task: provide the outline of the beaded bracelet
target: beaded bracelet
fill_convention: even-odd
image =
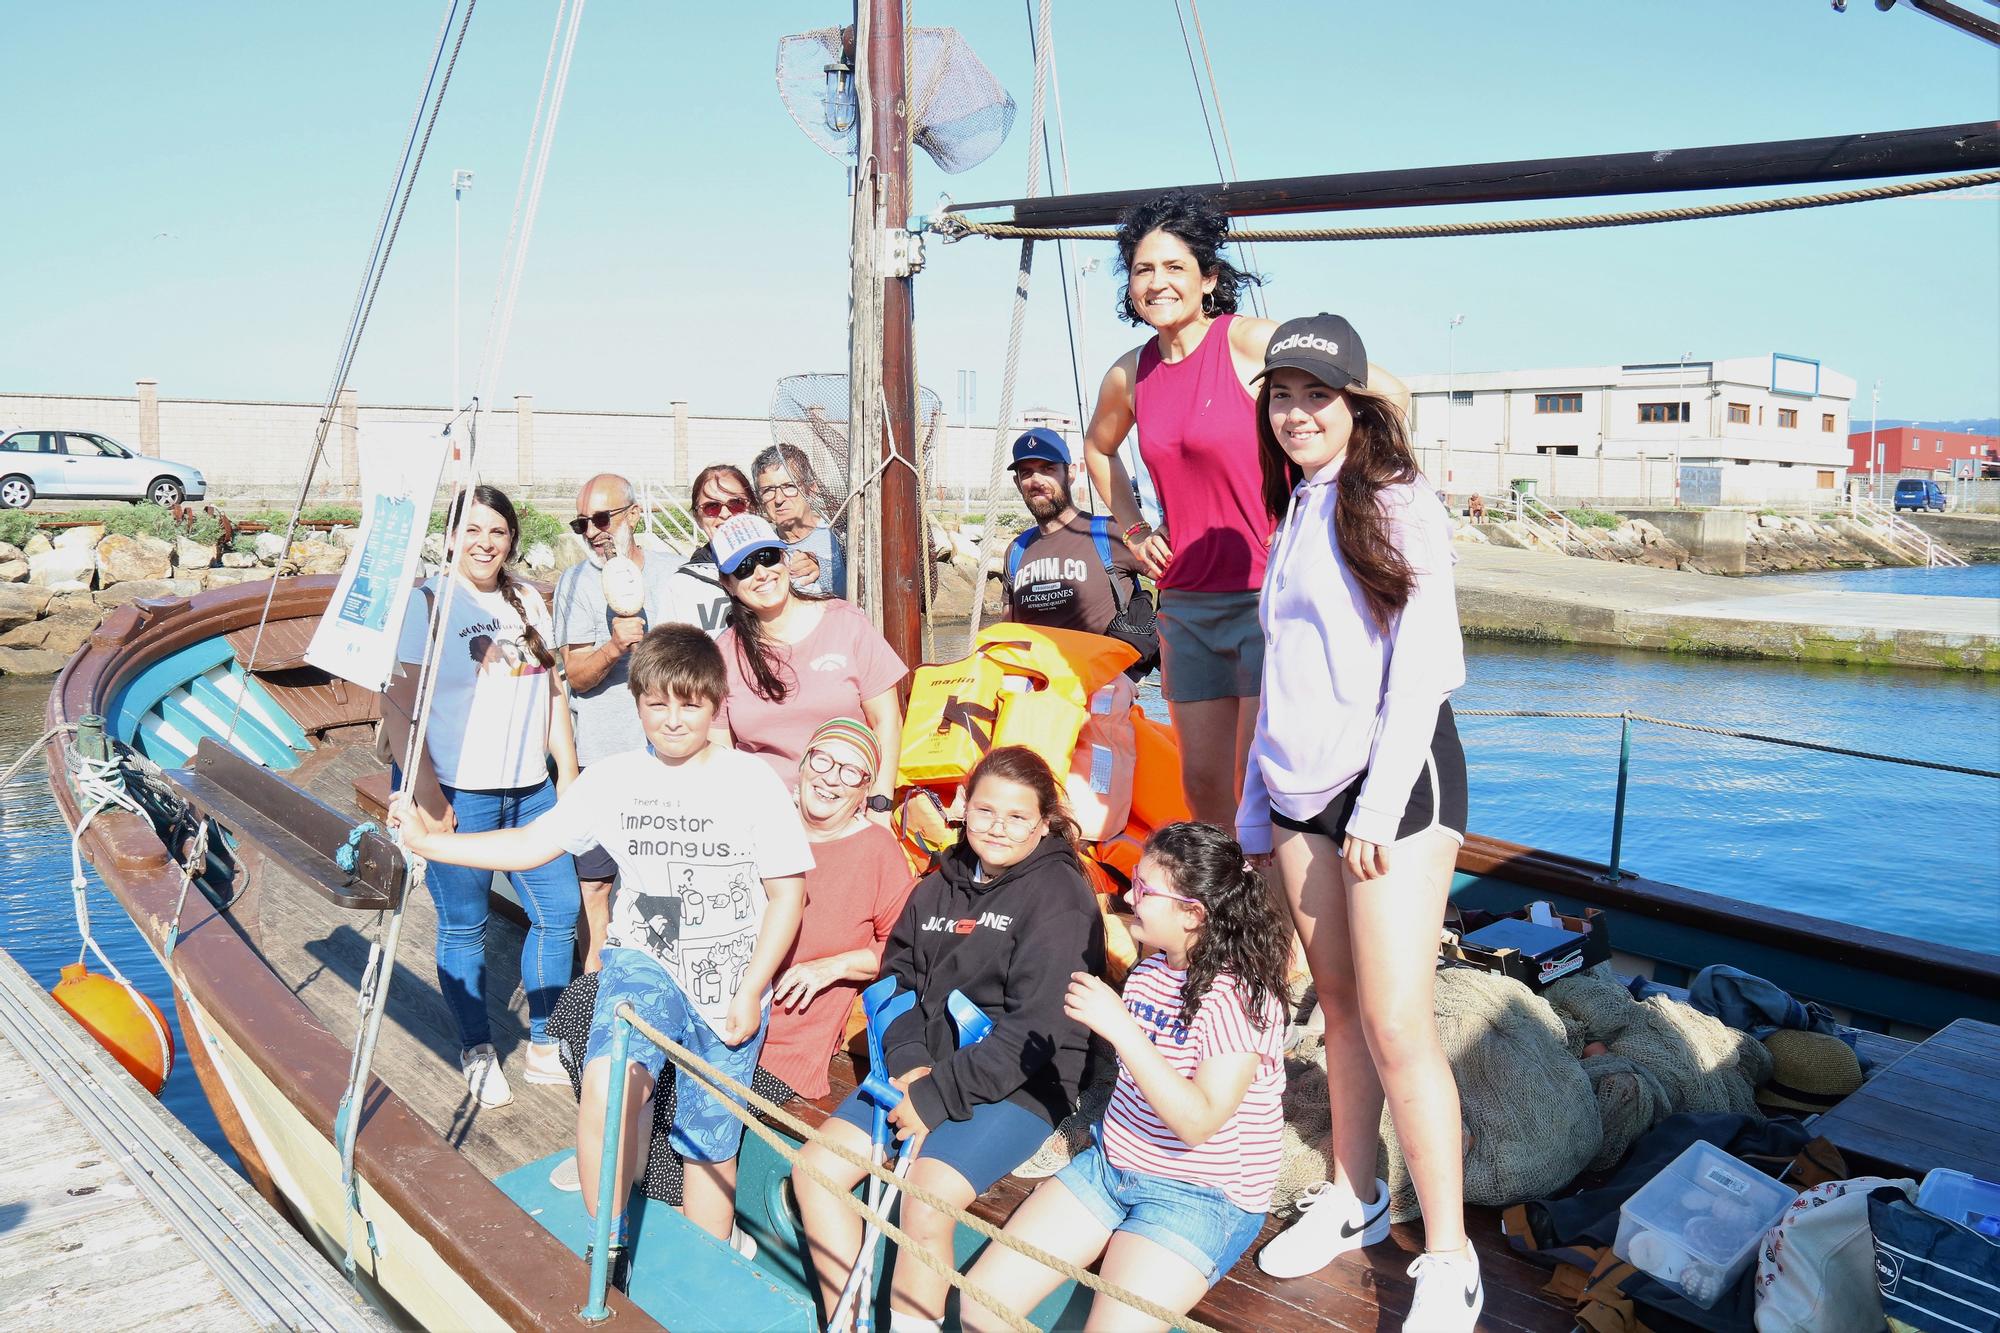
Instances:
[[[1143,531],[1150,531],[1150,525],[1142,519],[1126,529],[1123,535],[1123,540],[1128,546],[1132,543],[1136,535]]]

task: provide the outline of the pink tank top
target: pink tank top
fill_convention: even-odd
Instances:
[[[1140,453],[1163,506],[1173,558],[1159,586],[1166,589],[1203,592],[1248,592],[1261,586],[1273,523],[1263,504],[1254,401],[1238,376],[1230,348],[1229,330],[1235,315],[1218,315],[1194,353],[1174,364],[1161,361],[1156,338],[1140,348],[1134,403]]]

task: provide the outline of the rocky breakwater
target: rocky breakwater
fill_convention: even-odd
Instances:
[[[1580,528],[1582,535],[1563,542],[1550,529],[1512,520],[1493,520],[1456,526],[1454,539],[1462,543],[1583,556],[1662,569],[1678,570],[1690,567],[1690,551],[1649,521],[1641,518],[1623,518],[1613,527]]]

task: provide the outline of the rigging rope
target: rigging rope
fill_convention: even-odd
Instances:
[[[1063,295],[1063,308],[1079,431],[1087,426],[1082,386],[1082,367],[1076,333],[1077,310],[1072,300],[1070,288],[1070,252],[1065,241],[1057,243],[1057,259]],[[1059,88],[1051,32],[1049,81],[1054,106],[1059,156],[1051,151],[1049,126],[1045,119],[1042,129],[1043,152],[1052,190],[1069,193],[1070,181]],[[1036,25],[1034,0],[1023,0],[1028,19],[1031,53],[1037,49]],[[1060,163],[1060,185],[1056,182]]]
[[[1327,227],[1231,231],[1231,240],[1238,242],[1366,241],[1520,234],[1605,228],[1764,214],[1898,198],[2000,183],[2000,169],[1980,172],[1795,197],[1718,203],[1623,213],[1563,216],[1550,218],[1364,227]],[[1041,228],[975,221],[957,213],[948,212],[927,219],[927,229],[953,241],[969,234],[997,239],[1046,240],[1114,240],[1114,228]]]
[[[998,414],[996,419],[988,498],[974,572],[967,643],[969,652],[976,643],[984,611],[988,565],[1002,547],[997,529],[1002,498],[1002,477],[1007,465],[1010,442],[1008,438],[1018,375],[1035,239],[1023,239],[1018,263]],[[1041,158],[1051,51],[1050,0],[1039,0],[1026,195],[1037,198],[1042,174]]]
[[[861,1216],[875,1221],[884,1235],[899,1246],[899,1257],[912,1257],[948,1282],[1003,1316],[1012,1328],[1031,1331],[1035,1328],[971,1285],[952,1267],[882,1218],[874,1216],[861,1201],[812,1168],[798,1163],[799,1151],[757,1117],[763,1115],[803,1141],[819,1145],[844,1161],[945,1216],[951,1216],[983,1237],[1034,1260],[1058,1274],[1168,1326],[1194,1333],[1220,1332],[1189,1314],[1178,1314],[997,1227],[936,1194],[836,1142],[647,1023],[624,1001],[613,1012],[656,1045],[721,1107],[780,1154],[795,1169]]]
[[[1238,177],[1238,171],[1217,81],[1199,10],[1198,0],[1187,0],[1207,77],[1209,99],[1213,102],[1224,154],[1227,159],[1227,172],[1223,171],[1222,164],[1218,161],[1218,171],[1226,185]],[[1258,317],[1268,317],[1268,308],[1260,285],[1247,285],[1247,296]],[[1237,241],[1243,253],[1246,266],[1254,272],[1258,268],[1251,244]],[[1186,38],[1185,23],[1183,25],[1184,45]],[[1212,151],[1215,141],[1211,135]]]
[[[1775,736],[1710,725],[1657,717],[1632,711],[1610,712],[1548,710],[1491,710],[1454,708],[1455,716],[1519,718],[1606,720],[1626,720],[1694,732],[1930,770],[2000,780],[2000,771],[1878,753],[1847,747]]]

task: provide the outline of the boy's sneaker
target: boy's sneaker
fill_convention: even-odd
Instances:
[[[629,1245],[613,1244],[608,1247],[608,1286],[622,1292],[629,1292],[629,1286],[631,1262]],[[585,1246],[584,1261],[587,1268],[592,1264],[594,1253],[594,1244]]]
[[[1483,1285],[1476,1253],[1469,1244],[1461,1251],[1453,1253],[1426,1252],[1418,1257],[1407,1270],[1416,1283],[1411,1308],[1403,1326],[1405,1333],[1457,1333],[1474,1329],[1483,1306]]]
[[[1354,1194],[1327,1181],[1315,1186],[1298,1200],[1298,1218],[1265,1246],[1256,1258],[1259,1269],[1279,1279],[1299,1277],[1318,1271],[1342,1254],[1386,1240],[1389,1232],[1389,1191],[1385,1180],[1374,1181],[1374,1202],[1364,1205]]]
[[[483,1043],[461,1051],[461,1068],[471,1093],[482,1107],[493,1108],[504,1106],[512,1101],[512,1092],[501,1066],[500,1060],[491,1043]]]
[[[554,1043],[530,1043],[526,1046],[527,1053],[525,1061],[525,1081],[531,1084],[570,1086],[570,1079],[560,1060],[560,1048]]]
[[[733,1225],[729,1243],[731,1248],[747,1261],[754,1260],[758,1252],[758,1245],[754,1237],[743,1231],[739,1225]]]

